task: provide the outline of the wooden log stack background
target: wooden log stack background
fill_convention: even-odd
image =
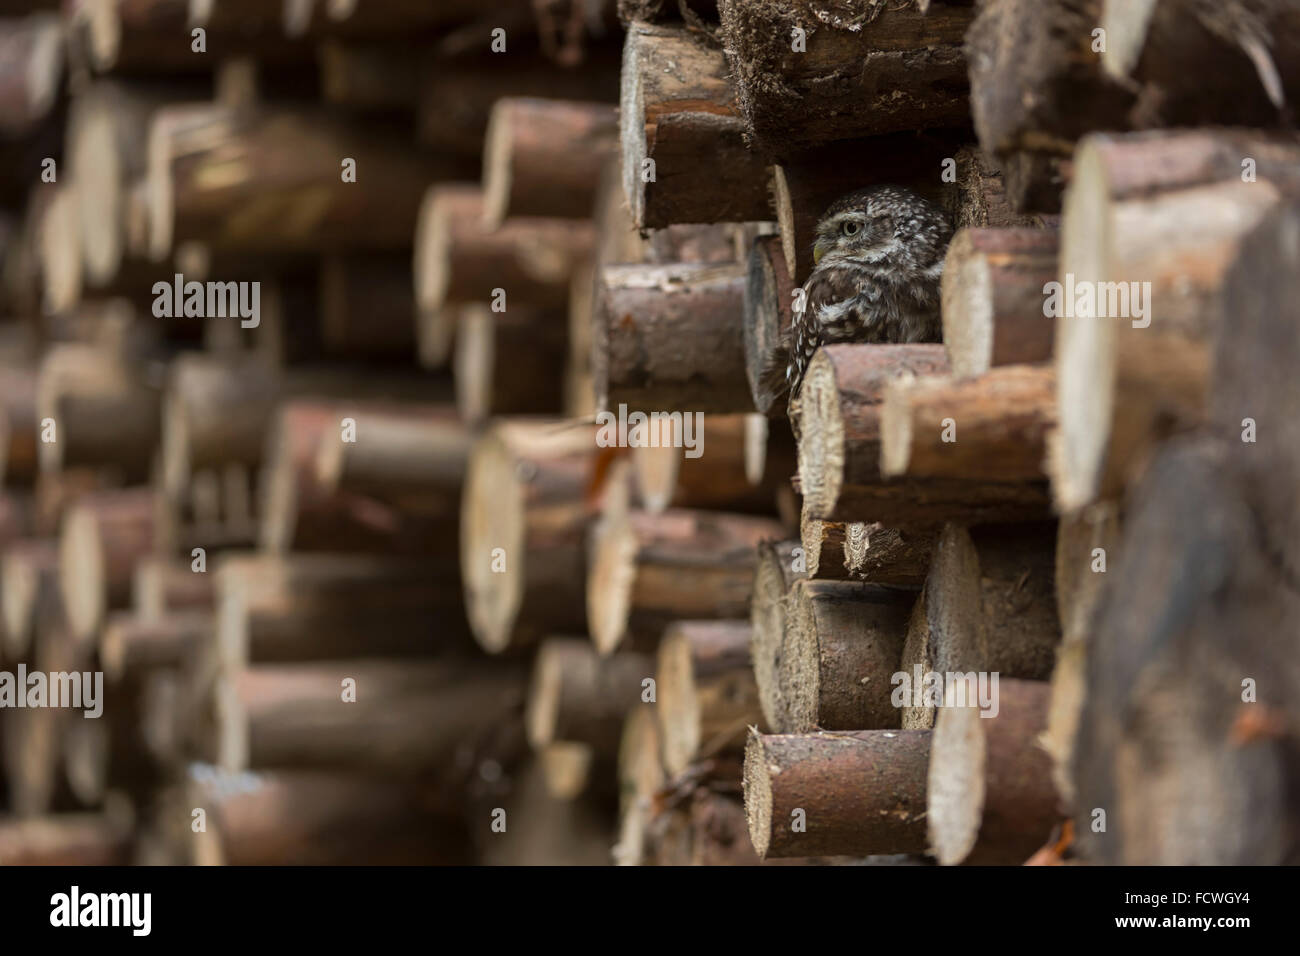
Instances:
[[[1300,863],[1300,653],[1300,312],[1300,16],[1273,0],[822,0],[407,2],[30,2],[4,3],[0,47],[0,671],[102,674],[102,713],[0,704],[0,863],[943,864]],[[940,204],[957,228],[943,268],[943,343],[827,346],[814,355],[799,397],[787,405],[764,374],[787,340],[818,217],[843,193],[899,183]]]

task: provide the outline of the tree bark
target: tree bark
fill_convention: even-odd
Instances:
[[[754,410],[745,373],[742,334],[743,268],[736,266],[677,264],[671,265],[606,266],[599,275],[594,321],[593,370],[598,408],[614,411],[623,403],[631,410],[662,410],[728,413]]]
[[[788,724],[775,728],[784,733],[806,733],[816,730],[890,729],[900,727],[901,714],[891,701],[892,676],[899,668],[913,594],[868,587],[852,582],[804,580],[795,584],[790,593],[790,609],[777,676],[788,712]]]
[[[481,754],[520,721],[524,689],[523,674],[499,661],[488,667],[466,662],[350,661],[260,665],[219,681],[217,695],[220,765],[230,771],[282,768],[346,769],[368,773],[379,779],[453,774],[458,749]],[[355,681],[355,701],[342,700],[347,680]]]
[[[940,864],[1018,865],[1050,840],[1054,828],[1062,819],[1051,778],[1049,760],[1036,741],[1046,724],[1050,691],[1046,682],[1006,680],[999,683],[996,714],[973,706],[946,706],[939,714],[932,737],[927,810],[930,843]]]
[[[606,656],[621,647],[655,648],[666,625],[677,619],[723,619],[740,617],[749,610],[755,560],[754,546],[761,540],[780,536],[781,524],[768,518],[719,512],[672,510],[657,514],[609,508],[593,530],[586,594],[591,637],[598,651]]]
[[[479,425],[490,417],[515,414],[559,414],[563,405],[563,371],[567,350],[568,328],[561,309],[536,309],[518,305],[504,312],[494,312],[482,303],[463,307],[457,321],[453,370],[460,418],[469,425]]]
[[[149,232],[152,259],[161,260],[183,240],[201,239],[217,251],[260,252],[316,251],[330,246],[404,248],[414,232],[419,201],[429,182],[455,173],[449,164],[415,154],[386,131],[302,111],[235,110],[208,105],[161,108],[154,116],[149,133],[147,174],[152,221]],[[345,180],[344,159],[355,160],[355,180]],[[227,156],[245,156],[245,162],[231,168]]]
[[[953,373],[960,377],[979,375],[997,366],[1045,362],[1053,357],[1054,324],[1043,313],[1046,285],[1057,278],[1058,232],[1054,229],[1007,229],[973,228],[961,230],[952,239],[945,261],[942,282],[943,341]]]
[[[665,769],[672,777],[684,772],[694,761],[721,753],[739,754],[744,746],[747,728],[762,722],[750,651],[751,627],[745,621],[681,621],[669,626],[659,646],[656,675],[658,699],[657,709]]]
[[[931,733],[927,731],[868,730],[851,733],[818,733],[787,735],[752,735],[746,749],[744,776],[745,802],[751,840],[760,858],[901,853],[924,853],[926,849],[926,783]],[[794,830],[802,815],[803,830]]]
[[[420,205],[418,229],[415,234],[415,291],[417,307],[423,312],[435,311],[451,304],[492,302],[504,290],[506,304],[562,308],[567,304],[571,275],[578,265],[590,258],[595,233],[589,223],[575,220],[526,218],[510,221],[493,230],[483,224],[483,194],[477,186],[458,184],[430,187]]]
[[[773,155],[842,138],[846,139],[921,128],[963,127],[968,121],[967,67],[961,44],[974,15],[969,7],[935,2],[924,15],[912,3],[885,7],[863,2],[852,3],[832,17],[810,0],[787,4],[757,4],[725,0],[720,5],[723,38],[734,74],[740,111],[757,146]]]
[[[483,169],[483,220],[488,228],[498,228],[508,219],[524,217],[590,218],[601,169],[614,154],[617,142],[617,110],[610,104],[520,97],[498,100],[492,108],[485,139]]]
[[[252,664],[363,657],[417,657],[471,650],[468,631],[461,617],[458,588],[454,577],[424,561],[377,556],[326,554],[285,557],[261,554],[224,558],[215,572],[216,636],[222,665],[231,671]]]
[[[466,610],[476,639],[490,653],[525,645],[551,633],[585,633],[588,627],[582,588],[587,578],[585,541],[596,503],[589,501],[596,465],[592,428],[555,421],[519,419],[499,421],[477,440],[470,454],[461,511],[460,560]]]
[[[1019,526],[987,526],[970,530],[952,524],[945,527],[936,545],[931,570],[924,589],[913,610],[903,650],[901,668],[912,680],[913,698],[903,711],[904,728],[933,728],[936,707],[923,697],[918,683],[928,675],[995,671],[1003,677],[1044,680],[1050,676],[1060,635],[1054,595],[1054,542],[1049,525],[1028,524]]]
[[[1039,482],[1045,475],[1044,465],[1048,435],[1055,426],[1055,370],[1049,366],[1015,365],[1000,367],[973,378],[959,379],[941,375],[896,379],[886,384],[880,414],[880,470],[884,476],[998,482]]]
[[[136,562],[155,548],[156,510],[155,494],[147,488],[97,492],[79,498],[64,518],[59,547],[59,574],[60,590],[71,634],[79,643],[94,639],[108,611],[128,607],[132,596],[132,578]]]
[[[971,110],[981,146],[1002,164],[1008,194],[1015,209],[1051,213],[1058,211],[1063,183],[1059,175],[1072,153],[1075,140],[1091,130],[1121,127],[1133,93],[1104,72],[1091,33],[1098,26],[1104,0],[996,0],[981,6],[966,38],[967,60],[970,64]]]
[[[633,221],[637,228],[660,228],[675,223],[752,221],[770,219],[769,178],[764,159],[748,150],[729,78],[728,64],[721,52],[699,43],[684,28],[636,23],[628,28],[623,51],[620,108],[620,128],[623,189]],[[729,184],[727,189],[716,188],[721,181]]]
[[[651,656],[626,652],[608,658],[599,656],[589,640],[578,638],[548,638],[541,645],[535,658],[525,720],[529,742],[538,751],[558,741],[582,743],[590,747],[597,756],[612,758],[617,754],[623,715],[640,700],[643,691],[642,682],[653,675],[654,663]]]
[[[1060,423],[1050,462],[1054,495],[1061,510],[1072,511],[1100,497],[1114,497],[1160,438],[1204,421],[1210,378],[1210,341],[1227,319],[1222,298],[1222,280],[1244,235],[1283,198],[1300,193],[1300,146],[1294,136],[1275,137],[1242,131],[1177,131],[1169,133],[1090,137],[1080,147],[1061,232],[1062,306],[1068,305],[1071,284],[1080,292],[1096,288],[1093,306],[1061,312],[1056,321],[1057,392]],[[1258,181],[1244,181],[1243,156],[1256,161]],[[1137,310],[1133,296],[1139,293],[1145,308]]]

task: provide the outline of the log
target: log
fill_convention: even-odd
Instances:
[[[205,572],[197,572],[189,561],[162,556],[146,556],[137,562],[134,573],[132,606],[137,617],[145,621],[153,621],[173,613],[184,613],[190,611],[211,610],[214,602],[212,578]]]
[[[828,522],[812,517],[806,505],[801,508],[800,523],[800,545],[803,551],[803,563],[809,577],[827,579],[843,579],[851,576],[846,565],[846,524],[841,522]]]
[[[748,149],[730,81],[727,61],[721,52],[697,41],[684,28],[637,23],[628,28],[623,50],[620,104],[620,128],[623,191],[634,223],[638,228],[660,228],[673,223],[763,221],[770,218],[769,177],[763,158]],[[725,190],[715,188],[720,181],[730,184]]]
[[[365,441],[365,415],[354,403],[302,399],[281,404],[267,439],[261,489],[259,541],[263,549],[278,552],[291,550],[385,552],[451,558],[440,545],[454,534],[455,516],[449,501],[443,510],[429,514],[406,511],[365,496],[329,489],[320,481],[317,463],[324,445],[345,440],[346,418],[356,427],[351,437],[359,443]]]
[[[49,114],[59,94],[64,62],[64,49],[61,25],[57,16],[49,13],[40,13],[20,19],[8,19],[0,22],[0,117],[0,132],[9,139],[26,135]]]
[[[73,720],[84,720],[83,715],[69,708],[39,707],[12,710],[5,715],[6,733],[4,753],[0,754],[8,787],[8,802],[11,812],[18,817],[34,817],[75,805],[75,796],[68,791],[61,769],[62,743],[66,726]],[[72,639],[57,595],[44,591],[39,595],[35,624],[26,658],[32,672],[54,673],[92,670],[89,647]]]
[[[891,700],[892,676],[898,671],[913,597],[912,593],[867,587],[853,582],[803,580],[795,583],[789,595],[789,615],[776,674],[788,719],[774,730],[783,733],[806,733],[815,730],[890,729],[900,727],[900,713]]]
[[[810,365],[797,409],[802,490],[811,515],[828,519],[878,521],[888,526],[936,526],[947,514],[971,522],[1000,520],[1043,513],[1043,490],[1032,484],[1014,484],[992,480],[977,482],[934,480],[883,481],[880,475],[880,403],[886,382],[900,374],[944,371],[946,364],[940,346],[834,346],[820,350]]]
[[[526,733],[533,749],[542,750],[559,741],[580,743],[590,748],[594,756],[613,758],[618,750],[621,733],[621,717],[641,698],[643,681],[652,676],[655,667],[649,656],[627,652],[608,657],[598,655],[589,640],[577,638],[549,638],[541,644],[535,657],[525,716]]]
[[[831,17],[809,0],[786,5],[757,5],[731,0],[719,2],[724,43],[733,73],[740,112],[757,147],[774,156],[832,141],[921,128],[963,127],[968,122],[967,67],[961,44],[974,15],[969,6],[933,2],[924,14],[912,4],[881,7],[865,2],[851,3]]]
[[[77,236],[85,285],[95,289],[108,286],[119,273],[128,254],[126,234],[131,187],[146,174],[149,124],[154,113],[165,104],[190,99],[202,99],[204,95],[196,85],[171,83],[164,89],[148,84],[100,80],[78,91],[68,114],[66,160],[78,205]]]
[[[1295,717],[1296,672],[1284,645],[1268,635],[1294,633],[1300,613],[1295,594],[1294,491],[1298,474],[1293,417],[1299,408],[1293,373],[1297,343],[1283,317],[1296,288],[1299,211],[1292,200],[1268,216],[1244,239],[1223,281],[1224,325],[1214,346],[1214,414],[1208,430],[1164,442],[1125,501],[1123,536],[1088,638],[1085,701],[1072,762],[1079,852],[1088,860],[1105,863],[1189,864],[1279,863],[1295,859],[1294,814],[1285,783]],[[1241,443],[1242,404],[1265,409],[1275,436],[1253,444]],[[1103,837],[1086,826],[1093,807],[1107,808],[1108,831]]]
[[[559,414],[563,404],[563,384],[561,374],[567,352],[567,324],[562,311],[516,306],[504,312],[495,312],[483,303],[464,306],[457,320],[453,374],[460,418],[468,424],[479,424],[491,417],[515,414]]]
[[[487,53],[426,60],[426,67],[417,91],[416,136],[419,145],[432,152],[469,161],[476,175],[492,108],[500,99],[510,97],[535,97],[615,103],[618,99],[619,64],[616,47],[595,49],[581,69],[564,68],[544,56],[514,51],[512,34],[508,69],[503,69],[501,55]],[[472,40],[475,52],[487,49],[487,33],[476,33]]]
[[[211,70],[211,58],[237,46],[241,54],[253,54],[287,65],[306,63],[311,49],[302,44],[289,44],[283,37],[255,31],[244,33],[247,23],[211,22],[199,17],[195,22],[211,32],[205,53],[192,51],[191,8],[202,9],[188,0],[76,0],[68,5],[66,17],[70,45],[78,66],[91,72],[150,76],[203,73]],[[220,26],[228,27],[228,32],[217,32]]]
[[[955,230],[988,228],[1049,230],[1055,228],[1054,221],[1056,217],[1018,212],[1007,193],[1006,178],[1002,170],[990,155],[976,146],[965,145],[955,151],[955,181],[948,183],[940,198],[940,204],[948,214]]]
[[[741,320],[744,280],[743,267],[681,264],[662,266],[606,266],[599,274],[594,318],[593,369],[598,408],[658,409],[726,413],[754,410],[744,366]]]
[[[320,333],[325,354],[348,358],[407,360],[416,342],[415,313],[409,254],[403,253],[340,254],[327,252],[320,265]]]
[[[660,419],[657,428],[648,422],[644,433],[649,443],[634,445],[632,449],[633,471],[639,502],[647,511],[658,513],[670,507],[769,513],[773,508],[777,485],[785,479],[767,471],[757,483],[751,480],[752,463],[756,457],[761,464],[766,452],[765,423],[755,415],[711,415],[701,419],[698,432],[692,426],[690,438],[693,448],[686,448],[685,419]]]
[[[902,712],[904,728],[933,728],[935,709],[932,702],[919,697],[925,675],[997,671],[1002,677],[1044,680],[1050,676],[1061,634],[1055,603],[1053,530],[1048,524],[1028,524],[1012,526],[988,526],[972,529],[946,525],[935,546],[931,570],[908,627],[900,669],[911,677],[914,697]]]
[[[99,661],[107,681],[118,684],[128,677],[133,681],[139,681],[149,670],[178,668],[204,643],[210,640],[214,627],[214,619],[210,609],[171,613],[149,620],[142,619],[133,611],[115,612],[107,616],[98,640]]]
[[[256,356],[228,358],[188,352],[177,357],[170,366],[162,404],[161,446],[162,490],[175,501],[189,485],[193,472],[233,462],[255,468],[261,461],[266,438],[267,422],[272,416],[281,387],[271,364]]]
[[[557,421],[517,419],[498,422],[477,439],[470,455],[461,507],[460,562],[467,614],[476,639],[489,653],[529,644],[549,633],[585,633],[588,625],[581,587],[586,580],[585,537],[594,512],[588,496],[595,469],[592,427]]]
[[[408,401],[400,404],[364,406],[357,417],[358,442],[321,442],[316,462],[316,477],[326,494],[349,493],[376,499],[414,512],[437,513],[456,507],[473,439],[450,406],[430,403],[418,404]]]
[[[554,741],[535,752],[534,762],[540,766],[548,794],[556,800],[573,801],[583,796],[593,784],[593,776],[604,780],[603,767],[597,759],[593,746],[585,743],[572,741]]]
[[[195,472],[238,465],[251,470],[262,465],[277,402],[286,397],[327,397],[364,404],[351,406],[352,417],[364,417],[364,434],[372,439],[385,417],[396,413],[393,402],[419,402],[421,411],[449,394],[444,381],[423,376],[393,375],[378,377],[361,370],[330,366],[291,369],[281,372],[263,355],[220,356],[203,353],[183,353],[173,360],[162,404],[162,488],[171,499],[178,499],[191,484]],[[365,442],[373,450],[375,442]]]
[[[57,542],[50,538],[24,538],[6,542],[0,561],[0,610],[3,614],[3,642],[0,646],[0,658],[11,662],[28,659],[40,609],[58,599],[59,579],[58,575],[59,553]]]
[[[47,315],[63,313],[73,309],[82,299],[82,280],[77,190],[75,184],[50,184],[52,196],[41,217],[36,247],[36,257],[39,265],[42,312]]]
[[[755,409],[764,415],[779,416],[786,410],[779,400],[783,391],[774,384],[785,381],[783,363],[788,355],[794,290],[780,236],[762,236],[756,241],[750,253],[743,303],[743,337],[746,373]]]
[[[609,508],[593,530],[586,592],[589,632],[597,650],[605,656],[622,647],[655,648],[666,625],[677,619],[722,619],[739,617],[748,611],[755,561],[754,546],[763,539],[780,537],[781,524],[768,518],[718,512],[671,510],[657,514]]]
[[[1210,382],[1209,343],[1225,319],[1221,292],[1223,276],[1243,236],[1284,196],[1295,196],[1300,188],[1300,145],[1294,136],[1273,137],[1249,132],[1180,131],[1171,133],[1089,137],[1080,146],[1062,228],[1060,262],[1063,307],[1056,319],[1057,394],[1061,420],[1050,463],[1054,498],[1061,510],[1072,511],[1100,497],[1115,497],[1158,439],[1203,421]],[[1258,182],[1243,181],[1243,156],[1256,160]],[[1090,307],[1084,290],[1096,290]]]
[[[999,684],[996,715],[972,706],[945,706],[939,714],[931,741],[931,757],[927,793],[927,818],[930,844],[940,864],[1014,865],[1022,863],[1047,842],[1061,819],[1046,753],[1035,742],[1046,723],[1050,687],[1043,682],[1004,680]]]
[[[962,377],[979,375],[996,366],[1049,362],[1053,354],[1054,325],[1043,313],[1044,287],[1056,278],[1058,233],[1050,229],[998,229],[976,228],[959,230],[951,242],[945,260],[941,287],[944,345],[953,374]]]
[[[620,799],[618,840],[612,851],[616,865],[639,866],[645,862],[647,838],[646,832],[654,813],[653,800],[665,781],[665,773],[662,765],[659,726],[654,710],[648,705],[638,704],[629,709],[622,725],[617,771]]]
[[[751,841],[760,858],[901,853],[923,853],[926,849],[926,777],[929,760],[931,732],[925,731],[868,730],[849,733],[818,733],[787,735],[752,735],[746,749],[744,772],[745,805]],[[793,828],[802,818],[804,830]]]
[[[1051,678],[1051,693],[1046,726],[1039,741],[1051,759],[1053,783],[1065,806],[1072,808],[1077,790],[1073,776],[1074,748],[1086,694],[1088,637],[1104,592],[1107,565],[1118,559],[1120,532],[1118,509],[1108,504],[1097,504],[1075,515],[1063,517],[1058,527],[1055,567],[1057,608],[1063,637]]]
[[[1289,5],[1260,0],[1231,0],[1214,9],[1179,0],[1156,3],[1120,3],[1104,1],[1100,23],[1110,39],[1100,56],[1103,72],[1134,90],[1134,103],[1128,118],[1136,128],[1230,124],[1257,127],[1287,125],[1288,106],[1300,99],[1300,19]],[[1207,85],[1194,80],[1209,62],[1215,64],[1214,83]]]
[[[1055,214],[1060,208],[1063,165],[1069,161],[1076,140],[1093,129],[1124,128],[1124,118],[1134,94],[1102,70],[1092,33],[1102,14],[1103,0],[999,0],[981,5],[967,37],[967,60],[970,65],[970,107],[981,146],[1002,164],[1007,194],[1016,209]]]
[[[778,675],[782,660],[784,639],[791,613],[791,606],[787,596],[795,583],[807,574],[806,565],[800,562],[799,541],[763,541],[756,547],[756,564],[751,592],[750,614],[751,636],[751,656],[764,726],[771,728],[786,726],[790,722],[789,709]]]
[[[118,812],[61,814],[25,819],[7,819],[0,822],[0,866],[110,866],[121,867],[132,863],[132,815],[128,806],[125,814]]]
[[[355,658],[419,657],[469,650],[468,631],[461,614],[457,581],[446,570],[425,561],[374,555],[304,554],[290,556],[260,555],[224,557],[215,571],[216,635],[222,665],[231,671],[252,664]]]
[[[909,374],[933,374],[945,371],[947,363],[940,345],[838,345],[821,348],[810,363],[793,418],[799,437],[799,474],[806,505],[813,516],[827,516],[847,485],[879,483],[880,430],[879,425],[880,404],[888,381]]]
[[[72,637],[80,643],[94,638],[108,611],[128,608],[132,595],[132,577],[136,562],[155,548],[156,505],[153,493],[146,487],[92,493],[82,497],[71,507],[64,520],[59,543],[59,577],[60,591]]]
[[[160,393],[147,380],[143,369],[98,344],[63,343],[48,350],[37,373],[36,420],[54,419],[54,441],[42,440],[37,447],[41,471],[60,471],[79,466],[113,467],[127,481],[146,478],[160,432]]]
[[[697,760],[723,753],[738,754],[743,748],[748,727],[761,723],[761,713],[750,654],[751,628],[745,621],[680,621],[668,627],[659,646],[656,673],[659,724],[664,768],[670,776],[678,776]]]
[[[404,46],[346,41],[338,38],[325,38],[316,47],[321,99],[328,104],[350,110],[383,113],[413,114],[417,106],[420,77],[420,58],[414,50]]]
[[[493,230],[509,219],[524,217],[589,218],[593,208],[594,192],[601,170],[616,150],[618,114],[612,104],[521,97],[498,100],[492,108],[485,139],[483,166],[483,224]]]
[[[544,767],[535,759],[525,764],[510,780],[508,800],[497,800],[483,807],[481,820],[490,820],[488,806],[509,811],[511,839],[501,840],[489,836],[482,840],[480,863],[489,866],[536,866],[540,865],[599,866],[609,865],[610,846],[614,838],[612,814],[605,801],[594,795],[583,795],[581,799],[567,800],[556,798],[548,790]]]
[[[38,453],[38,419],[36,413],[38,373],[33,368],[5,365],[0,380],[0,480],[8,487],[29,486],[36,480]]]
[[[815,579],[860,580],[868,584],[913,590],[921,588],[927,574],[934,535],[925,531],[905,531],[857,522],[849,523],[826,521],[812,517],[805,502],[801,519],[801,539],[808,576]]]
[[[457,750],[478,755],[520,721],[524,687],[523,674],[497,661],[490,665],[447,662],[361,660],[261,665],[218,680],[216,704],[220,766],[230,771],[284,767],[350,769],[380,778],[409,778],[455,771]],[[354,681],[355,701],[342,700],[345,680]]]
[[[430,187],[420,204],[418,227],[415,233],[415,294],[417,307],[423,312],[435,311],[447,305],[492,301],[504,289],[508,304],[558,308],[566,305],[572,270],[590,257],[594,234],[590,223],[568,219],[525,218],[511,221],[493,230],[483,225],[483,193],[476,185],[455,184]]]
[[[1048,434],[1055,426],[1055,370],[1047,365],[1010,365],[991,370],[975,378],[959,379],[940,375],[894,379],[886,384],[880,410],[880,471],[884,476],[993,482],[1036,482],[1045,476],[1044,465]]]
[[[226,774],[204,765],[197,779],[188,782],[168,802],[162,827],[170,864],[245,866],[288,865],[387,865],[468,864],[474,859],[466,836],[455,828],[442,801],[428,787],[376,780],[354,774],[314,770],[282,771],[253,775]],[[204,809],[206,830],[195,835],[188,826],[193,808]],[[176,817],[187,824],[180,828],[167,823]]]
[[[239,110],[210,105],[161,108],[154,116],[149,132],[147,176],[151,217],[149,232],[151,258],[159,262],[182,240],[201,239],[217,251],[260,252],[318,251],[324,247],[404,248],[414,231],[419,199],[430,181],[454,172],[446,166],[418,155],[384,131],[304,111]],[[355,181],[344,181],[342,160],[355,159]],[[228,163],[230,154],[247,158],[234,168]]]

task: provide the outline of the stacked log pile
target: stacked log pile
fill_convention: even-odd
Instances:
[[[50,707],[0,708],[0,862],[748,865],[1296,862],[1296,661],[1300,448],[1294,308],[1300,253],[1300,141],[1286,126],[1300,90],[1300,22],[1284,3],[1068,0],[806,0],[556,3],[239,3],[19,4],[0,26],[0,242],[5,320],[0,325],[0,670],[103,674],[102,718]],[[823,210],[844,193],[890,182],[938,202],[956,228],[943,265],[941,343],[827,345],[815,353],[793,401],[773,386]],[[1211,84],[1189,67],[1209,56],[1223,65]]]

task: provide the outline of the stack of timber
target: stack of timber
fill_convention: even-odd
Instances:
[[[698,0],[558,3],[212,2],[13,4],[0,26],[0,558],[0,673],[89,674],[84,708],[5,704],[0,710],[0,863],[817,865],[1283,863],[1300,861],[1294,770],[1298,727],[1300,394],[1293,304],[1300,295],[1300,141],[1288,127],[1300,92],[1300,18],[1278,0]],[[941,274],[942,342],[822,346],[792,402],[774,386],[822,214],[841,195],[889,182],[936,202],[955,227]]]

